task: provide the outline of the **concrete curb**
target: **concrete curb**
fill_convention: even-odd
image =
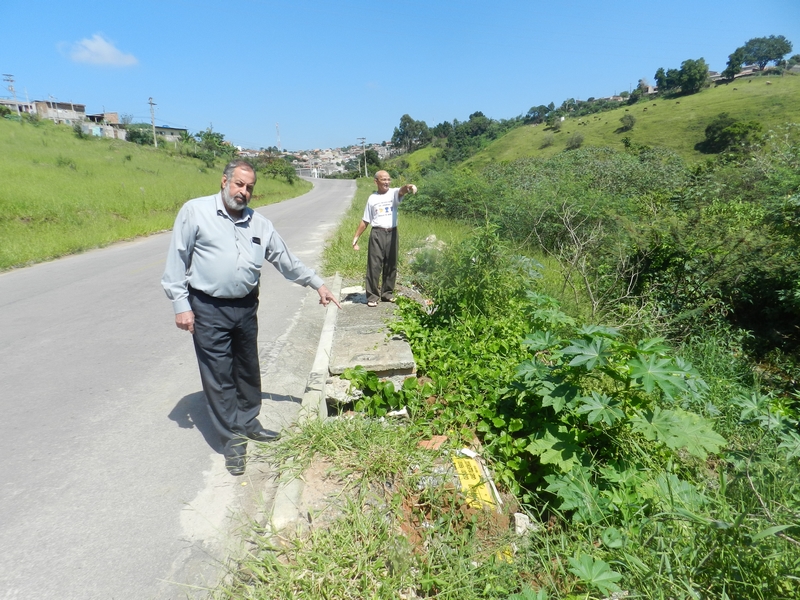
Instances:
[[[314,362],[306,384],[306,390],[303,396],[298,421],[299,422],[309,419],[324,419],[328,414],[325,399],[325,384],[328,377],[328,370],[337,317],[339,308],[332,304],[328,305]],[[301,478],[285,473],[280,476],[272,507],[270,522],[273,532],[277,532],[300,519],[299,506],[304,484]],[[341,296],[342,277],[337,273],[329,289],[337,299]]]

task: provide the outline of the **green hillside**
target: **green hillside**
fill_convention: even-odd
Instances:
[[[517,127],[464,163],[478,168],[494,161],[505,161],[527,156],[550,157],[564,150],[567,138],[577,132],[584,136],[583,146],[606,146],[622,148],[622,137],[629,137],[633,143],[671,148],[688,161],[694,162],[707,156],[694,149],[695,144],[703,140],[705,127],[720,113],[726,112],[738,120],[757,120],[765,129],[790,122],[800,122],[800,76],[785,76],[776,78],[758,77],[741,79],[729,84],[707,89],[697,94],[669,99],[660,98],[613,110],[564,121],[559,132],[553,132],[544,125]],[[621,132],[620,117],[630,113],[637,119],[632,131]],[[545,147],[545,138],[552,135],[552,145]]]
[[[188,199],[218,191],[223,164],[221,159],[213,169],[206,169],[200,160],[175,155],[167,148],[156,149],[122,141],[105,139],[79,139],[71,128],[46,121],[35,125],[0,119],[0,179],[4,182],[0,194],[0,269],[36,262],[171,228],[177,209]],[[296,196],[310,189],[311,185],[302,180],[293,185],[267,177],[260,177],[252,205],[258,206]]]
[[[410,153],[401,155],[387,160],[385,164],[387,168],[394,168],[408,173],[411,175],[418,173],[421,167],[424,163],[434,161],[441,153],[441,149],[431,144]]]

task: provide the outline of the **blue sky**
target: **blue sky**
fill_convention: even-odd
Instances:
[[[79,0],[24,3],[1,0],[0,5],[0,72],[14,75],[18,97],[85,104],[88,112],[110,111],[134,115],[134,121],[150,122],[148,97],[156,102],[156,124],[188,128],[193,134],[210,126],[235,144],[255,148],[277,145],[275,123],[279,123],[282,148],[294,150],[346,146],[365,136],[370,143],[388,140],[405,112],[431,126],[443,121],[464,120],[475,110],[497,119],[524,114],[533,105],[606,96],[632,88],[641,77],[651,81],[658,67],[677,68],[684,59],[704,57],[712,70],[723,71],[729,53],[752,37],[786,35],[800,54],[800,2],[796,0],[616,0],[512,1],[372,0],[291,0],[140,0],[134,2]]]

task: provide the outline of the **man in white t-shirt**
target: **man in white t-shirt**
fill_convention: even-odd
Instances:
[[[393,296],[396,278],[399,241],[397,229],[397,207],[407,193],[417,194],[416,185],[408,184],[398,188],[391,188],[391,176],[385,171],[378,171],[375,176],[377,191],[369,197],[362,220],[359,224],[352,243],[354,250],[359,250],[358,240],[368,225],[372,226],[368,248],[366,282],[367,306],[376,307],[379,301],[394,302]]]

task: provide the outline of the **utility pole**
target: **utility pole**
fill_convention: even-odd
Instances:
[[[157,104],[153,102],[153,100],[151,96],[148,101],[150,105],[151,121],[153,135],[154,145],[156,149],[158,146],[155,128],[154,111],[154,106]]]
[[[357,138],[361,143],[364,150],[364,164],[365,172],[364,176],[368,176],[368,172],[367,167],[365,149],[365,139],[367,138],[361,137]],[[361,163],[359,159],[359,173],[361,173]]]
[[[277,143],[277,146],[279,154],[282,152],[281,142],[280,138],[279,123],[276,122]]]
[[[14,85],[14,78],[12,74],[3,74],[4,81],[9,82],[8,90],[12,93],[16,107],[18,116],[21,123],[21,118],[19,104],[17,100]]]
[[[49,97],[51,101],[51,105],[55,103],[56,113],[56,118],[55,122],[57,125],[60,118],[58,106],[57,99],[55,98],[51,95],[49,95]]]

